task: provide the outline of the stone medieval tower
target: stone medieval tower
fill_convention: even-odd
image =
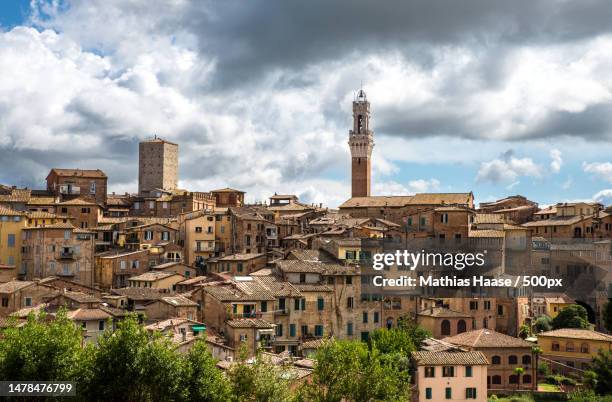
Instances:
[[[349,134],[349,142],[352,160],[351,178],[352,176],[352,197],[365,197],[370,196],[371,178],[371,155],[374,144],[373,133],[370,129],[370,105],[363,90],[359,90],[357,97],[353,102],[353,127]]]
[[[155,138],[142,141],[139,145],[139,194],[144,195],[152,195],[157,189],[168,190],[175,190],[178,184],[178,145],[155,136]]]

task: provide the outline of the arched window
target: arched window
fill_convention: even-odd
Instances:
[[[451,326],[449,321],[447,320],[443,320],[441,324],[441,334],[444,336],[450,336]]]
[[[582,343],[580,347],[581,354],[582,353],[589,353],[589,347],[588,343]]]
[[[514,365],[518,363],[518,359],[517,356],[513,355],[510,355],[508,358],[508,362],[510,365]]]
[[[509,379],[509,383],[512,384],[517,384],[518,382],[518,376],[516,375],[510,375]]]
[[[522,380],[523,384],[531,384],[531,375],[527,374],[525,375],[523,375],[523,379]]]
[[[497,365],[501,364],[501,357],[499,356],[493,356],[492,359],[492,363],[493,365]],[[495,379],[495,376],[494,377]]]
[[[531,356],[529,355],[524,355],[522,358],[522,364],[529,365],[531,364]]]
[[[573,352],[574,350],[574,346],[573,342],[570,341],[566,343],[566,351],[569,352]]]
[[[553,343],[552,341],[552,350],[554,351],[558,351],[560,350],[560,346],[558,342],[554,341]]]
[[[501,376],[499,375],[496,375],[492,376],[492,384],[501,384],[502,380],[501,382]]]
[[[460,333],[466,332],[466,324],[465,320],[462,319],[457,322],[457,331],[458,335]]]

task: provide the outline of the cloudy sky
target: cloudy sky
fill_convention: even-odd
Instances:
[[[244,189],[250,201],[266,199],[273,192],[298,194],[302,200],[336,206],[350,196],[347,136],[351,121],[351,101],[362,82],[371,103],[376,144],[373,157],[373,193],[378,195],[436,191],[474,191],[477,201],[485,201],[520,193],[540,203],[593,199],[612,204],[612,8],[605,1],[533,0],[494,2],[487,0],[440,1],[425,0],[376,2],[367,0],[249,1],[124,0],[34,1],[0,2],[0,183],[41,188],[50,167],[100,168],[108,174],[110,191],[137,191],[137,141],[157,134],[180,144],[180,186],[199,191],[228,186]]]

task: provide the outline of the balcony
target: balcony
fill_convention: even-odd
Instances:
[[[58,258],[59,259],[74,259],[75,257],[74,251],[72,250],[65,250],[61,252],[60,251]]]

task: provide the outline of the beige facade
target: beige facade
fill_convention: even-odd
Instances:
[[[127,279],[133,276],[142,274],[148,270],[150,257],[148,250],[115,250],[95,255],[95,282],[97,286],[104,289],[126,287],[128,282]]]
[[[215,252],[215,242],[216,236],[215,231],[216,227],[215,216],[211,211],[207,211],[201,210],[179,216],[179,239],[183,243],[185,251],[184,255],[186,264],[196,266],[204,266],[206,260],[213,256]]]
[[[83,285],[92,286],[94,282],[94,233],[81,229],[77,229],[69,224],[53,224],[45,226],[25,228],[22,247],[22,263],[20,274],[29,280],[36,278],[43,278],[54,275],[70,279]]]
[[[411,400],[420,402],[449,400],[458,401],[476,401],[487,402],[487,358],[482,352],[474,351],[469,352],[461,351],[440,351],[436,352],[422,351],[412,353],[411,357],[416,367],[416,389],[413,393]]]

